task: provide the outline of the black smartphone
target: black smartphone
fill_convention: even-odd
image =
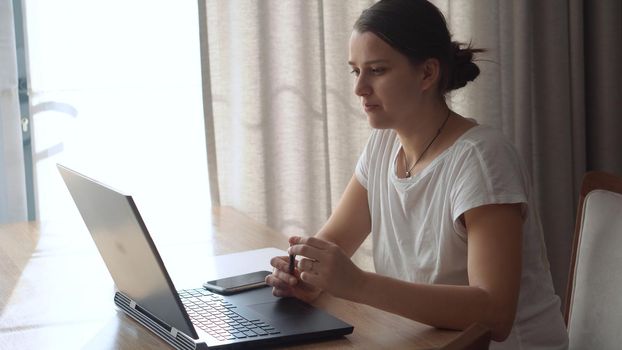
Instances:
[[[259,271],[250,273],[221,279],[204,282],[203,287],[218,294],[228,295],[260,287],[266,286],[265,277],[272,273],[268,271]]]

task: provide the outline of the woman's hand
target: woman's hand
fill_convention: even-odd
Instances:
[[[304,285],[311,286],[328,292],[335,296],[356,301],[364,285],[365,273],[355,265],[339,246],[331,242],[314,237],[299,237],[295,236],[289,238],[290,247],[287,253],[303,257],[298,262],[297,272]],[[286,260],[282,264],[287,264]]]
[[[298,269],[294,269],[294,273],[293,275],[289,273],[289,257],[285,256],[286,257],[273,257],[270,262],[273,267],[273,273],[267,276],[265,280],[267,284],[273,287],[273,295],[280,297],[294,297],[306,302],[311,302],[317,298],[321,293],[321,289],[299,280],[300,276],[300,272]]]

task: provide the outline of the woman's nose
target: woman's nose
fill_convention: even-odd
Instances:
[[[370,94],[371,94],[371,87],[365,77],[361,75],[359,75],[356,80],[354,88],[354,91],[355,95],[360,96],[366,96]]]

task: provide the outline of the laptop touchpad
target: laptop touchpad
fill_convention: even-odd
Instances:
[[[272,302],[248,305],[246,307],[269,319],[278,319],[292,316],[299,317],[303,315],[313,313],[314,309],[311,307],[295,299],[285,298]]]

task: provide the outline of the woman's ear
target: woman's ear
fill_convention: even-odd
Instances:
[[[429,58],[424,61],[421,65],[423,75],[421,83],[421,87],[423,91],[427,91],[433,88],[438,85],[440,74],[440,63],[438,59],[434,58]]]

